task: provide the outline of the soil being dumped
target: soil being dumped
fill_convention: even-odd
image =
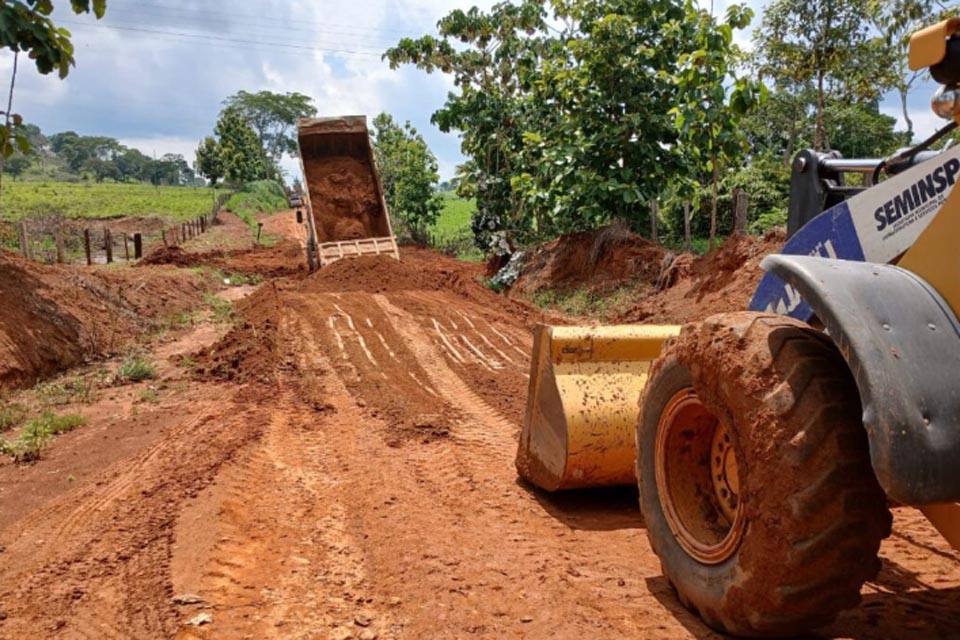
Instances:
[[[195,307],[213,284],[198,274],[157,268],[134,270],[41,265],[6,251],[0,251],[0,295],[4,301],[0,314],[0,389],[22,385],[82,363],[87,360],[116,353],[132,339],[148,330],[165,317]]]
[[[374,237],[385,237],[389,235],[386,219],[379,196],[372,167],[369,163],[353,157],[342,156],[326,158],[303,158],[307,166],[308,186],[319,243]]]

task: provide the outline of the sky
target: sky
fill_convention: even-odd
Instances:
[[[438,159],[442,179],[449,179],[462,159],[457,135],[440,133],[429,120],[453,86],[448,76],[430,75],[408,66],[392,71],[380,55],[402,37],[434,33],[437,20],[454,8],[490,7],[495,0],[246,0],[242,2],[217,0],[107,0],[107,15],[99,22],[90,15],[74,16],[60,0],[53,19],[72,32],[77,64],[66,80],[39,74],[28,59],[20,59],[13,110],[48,134],[66,130],[113,137],[152,156],[179,152],[192,164],[199,141],[211,133],[224,98],[239,91],[299,92],[313,97],[320,116],[366,114],[370,120],[384,110],[400,121],[409,121],[422,133]],[[929,111],[929,100],[935,87],[930,84],[916,86],[909,105],[918,136],[932,133],[940,121]],[[0,87],[9,83],[13,54],[0,52]],[[897,96],[887,96],[880,109],[899,118]],[[293,176],[300,172],[296,160],[288,159],[282,164]],[[750,0],[758,23],[763,0]],[[750,30],[736,36],[741,45],[749,46]],[[714,0],[717,15],[726,10],[727,0]]]

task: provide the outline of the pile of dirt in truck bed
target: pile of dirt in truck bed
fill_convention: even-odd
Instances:
[[[784,230],[778,229],[767,233],[764,237],[734,236],[727,239],[718,249],[707,255],[695,258],[687,254],[666,257],[660,280],[661,288],[653,292],[617,318],[616,322],[683,323],[700,320],[712,314],[733,311],[746,310],[763,273],[759,262],[767,255],[780,252],[786,240]]]
[[[372,169],[369,164],[353,157],[344,156],[306,160],[310,165],[307,171],[309,193],[319,242],[354,240],[373,237],[384,237],[389,235]]]
[[[653,285],[660,273],[665,253],[662,248],[632,232],[622,225],[612,224],[597,230],[566,235],[532,249],[524,261],[522,273],[511,289],[511,294],[527,297],[546,289],[563,292],[586,288],[592,291],[609,290],[630,282],[641,281]]]
[[[209,284],[201,275],[156,268],[136,270],[41,265],[0,249],[0,298],[4,303],[0,309],[0,390],[30,383],[88,360],[117,353],[129,342],[164,318],[198,305]]]

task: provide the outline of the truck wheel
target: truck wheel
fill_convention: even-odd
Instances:
[[[840,610],[858,605],[862,583],[876,576],[880,565],[877,555],[881,540],[890,533],[891,519],[885,496],[872,471],[857,388],[847,366],[831,341],[806,325],[784,317],[752,313],[716,315],[701,324],[687,327],[654,364],[642,398],[637,436],[640,500],[650,542],[682,602],[715,629],[743,636],[764,637],[794,635],[830,622]]]

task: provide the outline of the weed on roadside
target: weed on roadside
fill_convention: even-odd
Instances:
[[[38,417],[28,421],[18,436],[12,440],[0,440],[0,453],[8,456],[18,463],[34,462],[40,458],[42,450],[48,446],[55,436],[68,432],[84,424],[87,419],[77,414],[68,414],[58,415],[48,411]]]
[[[209,308],[214,322],[226,324],[234,321],[234,311],[233,304],[229,301],[212,294],[208,293],[204,295],[204,302]]]
[[[116,373],[116,378],[122,382],[139,382],[145,380],[156,378],[156,369],[155,365],[145,358],[137,355],[129,355],[121,363]]]
[[[46,406],[60,406],[76,402],[86,404],[91,402],[94,388],[94,384],[85,377],[73,377],[68,379],[53,381],[39,384],[33,389],[40,403]]]
[[[259,274],[245,274],[222,271],[218,271],[217,274],[221,282],[234,286],[256,285],[262,283],[263,277]]]
[[[146,403],[155,404],[159,402],[159,394],[157,390],[153,388],[148,388],[140,393],[139,398],[139,402]]]
[[[19,425],[26,415],[27,411],[25,407],[16,403],[4,404],[0,406],[0,433],[7,431]]]

